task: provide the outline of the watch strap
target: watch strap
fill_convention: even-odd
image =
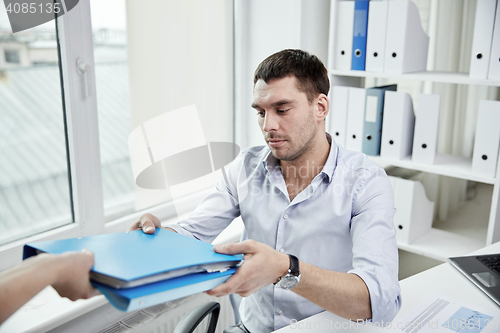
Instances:
[[[300,272],[299,269],[299,261],[297,257],[291,254],[289,254],[290,261],[290,265],[289,272],[291,275],[298,276]]]
[[[276,282],[272,283],[275,285],[282,279],[289,274],[296,276],[299,276],[300,273],[299,268],[299,261],[297,257],[293,255],[289,254],[288,254],[290,262],[290,264],[289,268],[286,273],[279,277]]]

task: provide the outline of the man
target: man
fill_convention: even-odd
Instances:
[[[245,149],[227,170],[227,180],[222,179],[208,196],[187,219],[171,227],[173,231],[210,242],[235,218],[241,214],[249,240],[239,243],[213,247],[216,252],[231,254],[243,253],[245,261],[235,274],[223,284],[206,293],[220,297],[234,292],[244,296],[240,309],[242,321],[241,331],[268,332],[290,324],[293,319],[299,320],[325,310],[353,320],[391,321],[400,308],[400,291],[397,277],[398,258],[393,221],[394,207],[392,189],[383,168],[369,161],[363,154],[346,150],[336,144],[325,130],[325,119],[329,110],[328,90],[329,82],[326,69],[318,58],[300,50],[285,50],[269,56],[256,69],[254,80],[254,98],[252,106],[257,112],[258,122],[268,146]],[[148,234],[161,225],[160,220],[147,213],[130,229],[141,229]]]

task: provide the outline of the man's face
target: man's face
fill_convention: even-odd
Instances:
[[[314,148],[314,139],[317,133],[319,121],[316,116],[315,107],[315,103],[309,103],[306,94],[298,90],[297,85],[297,81],[295,77],[287,77],[280,79],[274,79],[266,83],[262,80],[257,81],[254,88],[254,96],[252,107],[258,111],[258,121],[266,142],[270,148],[273,156],[280,160],[287,161],[293,161]]]

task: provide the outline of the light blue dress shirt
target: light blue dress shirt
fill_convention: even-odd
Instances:
[[[364,154],[344,149],[331,140],[331,149],[325,165],[308,187],[301,192],[290,202],[285,182],[279,167],[279,161],[274,158],[267,146],[254,147],[244,150],[227,169],[227,180],[221,179],[211,192],[188,218],[173,226],[177,232],[211,243],[220,232],[241,214],[249,238],[268,245],[281,252],[295,255],[303,262],[328,270],[357,274],[367,285],[370,295],[373,322],[387,322],[393,319],[402,304],[398,276],[398,255],[393,217],[395,211],[393,193],[390,183],[383,168],[367,159]],[[320,307],[289,290],[282,290],[270,284],[244,299],[240,306],[240,315],[245,326],[252,332],[269,332],[291,324],[291,320],[300,320],[323,311]]]

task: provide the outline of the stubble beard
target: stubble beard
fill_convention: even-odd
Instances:
[[[279,148],[275,148],[276,152],[277,153],[273,152],[273,148],[271,148],[271,152],[275,158],[281,161],[292,162],[297,160],[309,151],[313,149],[315,144],[314,139],[317,133],[317,129],[314,128],[314,124],[309,123],[308,128],[309,126],[310,130],[305,132],[310,132],[310,135],[302,141],[302,136],[299,136],[298,140],[304,142],[304,144],[296,150],[292,152],[290,152],[285,156],[281,156],[283,157],[277,156]],[[288,143],[292,142],[288,138],[283,138]],[[304,132],[304,129],[301,129],[301,132]],[[278,137],[274,137],[277,138],[282,138]]]

